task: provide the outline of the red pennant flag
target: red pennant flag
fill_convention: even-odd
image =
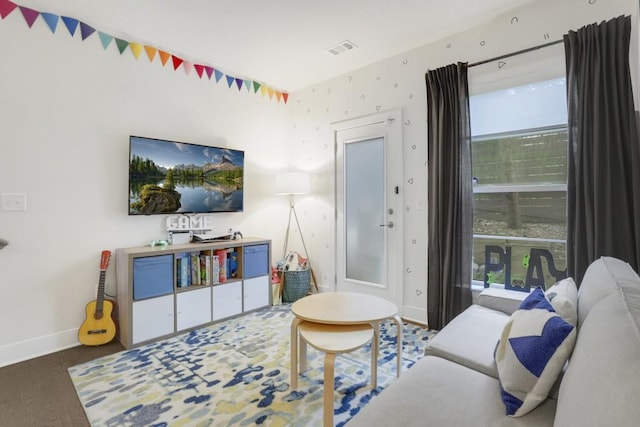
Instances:
[[[172,58],[174,69],[175,70],[183,63],[183,59],[180,58],[174,55],[172,55],[171,54]]]
[[[288,100],[288,93],[284,92],[283,91],[282,96],[285,104],[286,104]]]
[[[209,79],[210,80],[212,76],[214,71],[213,67],[207,66],[205,66],[205,70],[207,75]]]
[[[39,12],[35,10],[23,6],[19,6],[19,7],[28,26],[29,26],[30,29],[39,15]]]
[[[201,78],[202,78],[203,73],[204,69],[204,66],[202,65],[194,64],[193,66],[195,69],[200,79]]]
[[[8,0],[0,0],[0,17],[3,19],[11,13],[17,6],[16,4]]]

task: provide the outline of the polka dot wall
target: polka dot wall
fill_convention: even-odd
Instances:
[[[289,102],[292,113],[290,150],[291,168],[312,171],[313,196],[300,199],[297,205],[301,225],[318,280],[325,289],[333,289],[335,274],[335,237],[334,146],[332,124],[390,110],[401,109],[403,123],[403,175],[395,177],[403,195],[404,251],[403,316],[426,323],[427,293],[427,153],[426,90],[424,81],[425,71],[459,61],[472,63],[561,39],[564,34],[588,24],[605,20],[624,14],[637,17],[638,2],[630,0],[542,0],[527,3],[518,10],[497,16],[489,24],[459,32],[455,35],[291,94]],[[483,65],[472,71],[478,74],[494,75],[498,81],[509,73],[515,63],[526,64],[527,58],[513,57]],[[550,54],[541,49],[537,55],[543,59]]]

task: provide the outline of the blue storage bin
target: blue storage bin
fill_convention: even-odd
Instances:
[[[243,262],[244,266],[243,277],[248,278],[262,276],[270,274],[268,255],[269,257],[268,245],[264,244],[262,245],[257,245],[245,246],[243,250]]]
[[[133,261],[133,299],[136,300],[154,297],[173,293],[173,254],[165,255],[136,258]]]

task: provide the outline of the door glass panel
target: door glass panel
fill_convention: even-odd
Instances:
[[[344,147],[344,177],[345,253],[346,279],[378,285],[385,285],[385,235],[386,227],[381,227],[385,222],[385,184],[384,137],[376,138],[347,143]]]

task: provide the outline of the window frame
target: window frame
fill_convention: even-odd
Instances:
[[[546,183],[542,182],[533,184],[487,184],[475,183],[475,177],[472,189],[473,195],[478,194],[493,194],[516,193],[539,192],[567,192],[567,183],[550,182]],[[508,138],[538,135],[561,131],[568,131],[568,124],[562,124],[521,130],[474,136],[471,137],[471,146],[476,142],[489,140],[504,139]],[[564,244],[566,248],[566,239],[533,238],[517,236],[476,234],[474,229],[472,237],[475,246],[475,238],[481,239],[511,241],[534,242]],[[484,290],[484,280],[476,280],[472,278],[472,287],[477,290]],[[506,287],[504,283],[489,283],[489,287],[503,289]],[[474,204],[474,218],[475,216],[475,202]]]

